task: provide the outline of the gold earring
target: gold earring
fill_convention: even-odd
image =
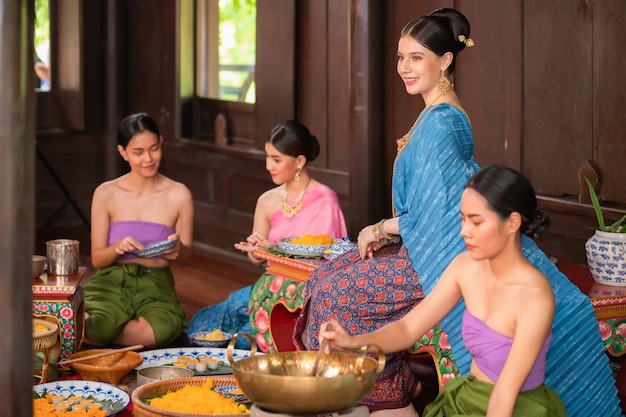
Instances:
[[[301,179],[300,173],[302,169],[302,167],[298,165],[297,167],[297,171],[294,177],[295,181],[300,181]]]
[[[445,95],[454,88],[454,84],[450,82],[450,80],[446,77],[444,72],[442,71],[441,70],[441,75],[438,81],[437,80],[437,85],[441,93],[441,95]]]

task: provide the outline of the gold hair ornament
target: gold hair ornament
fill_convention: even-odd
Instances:
[[[474,41],[470,38],[463,35],[458,35],[458,40],[463,43],[464,43],[466,47],[470,47],[474,46]]]

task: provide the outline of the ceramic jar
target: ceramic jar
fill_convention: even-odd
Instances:
[[[587,261],[590,271],[595,281],[602,285],[622,286],[626,286],[626,233],[612,233],[596,230],[593,236],[589,238],[585,245]]]

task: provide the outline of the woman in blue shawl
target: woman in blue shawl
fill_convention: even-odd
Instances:
[[[399,140],[392,185],[394,217],[366,227],[360,232],[358,240],[359,252],[350,252],[317,269],[307,283],[305,304],[296,323],[294,342],[297,349],[318,349],[317,337],[322,323],[335,319],[351,334],[370,332],[402,317],[433,288],[437,280],[450,261],[465,249],[460,235],[459,202],[464,185],[479,169],[473,157],[473,139],[469,120],[447,77],[453,73],[458,52],[474,44],[469,36],[469,22],[460,12],[450,9],[441,9],[405,25],[398,43],[398,71],[409,94],[421,94],[426,105],[409,133]],[[546,384],[555,390],[563,400],[570,416],[621,416],[617,393],[600,336],[593,308],[588,298],[560,272],[530,238],[523,237],[522,247],[526,258],[550,280],[557,303],[553,329],[554,338],[548,357]],[[401,353],[387,355],[387,365],[370,392],[362,401],[373,413],[387,416],[416,415],[410,401],[419,390],[418,383]],[[417,344],[430,344],[436,355],[440,371],[451,370],[446,377],[468,374],[471,359],[461,339],[461,316],[465,308],[462,302],[441,322],[441,328],[436,328]]]

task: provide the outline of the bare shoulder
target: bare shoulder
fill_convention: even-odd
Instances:
[[[186,185],[182,183],[165,176],[162,176],[164,187],[166,189],[169,196],[178,200],[192,200],[192,194],[190,190]]]
[[[270,206],[273,205],[283,197],[282,187],[278,186],[270,189],[264,192],[258,197],[257,204],[262,205],[266,205]]]
[[[108,198],[112,197],[119,188],[121,180],[121,177],[119,177],[102,183],[95,188],[93,196],[95,198]]]
[[[463,270],[475,266],[478,262],[472,258],[470,252],[465,251],[456,256],[450,263],[448,268],[456,270]]]
[[[554,300],[554,297],[551,285],[547,277],[540,271],[531,264],[529,264],[524,272],[527,276],[528,280],[528,284],[529,290],[535,292],[535,295],[539,297],[544,297],[548,300]]]
[[[473,260],[469,252],[463,252],[458,255],[450,262],[445,271],[444,276],[448,278],[446,279],[463,280],[464,277],[474,275],[472,271],[476,268],[477,261]]]
[[[192,194],[190,190],[185,184],[181,183],[182,182],[173,181],[172,190],[173,192],[181,197],[186,198],[192,198]]]

